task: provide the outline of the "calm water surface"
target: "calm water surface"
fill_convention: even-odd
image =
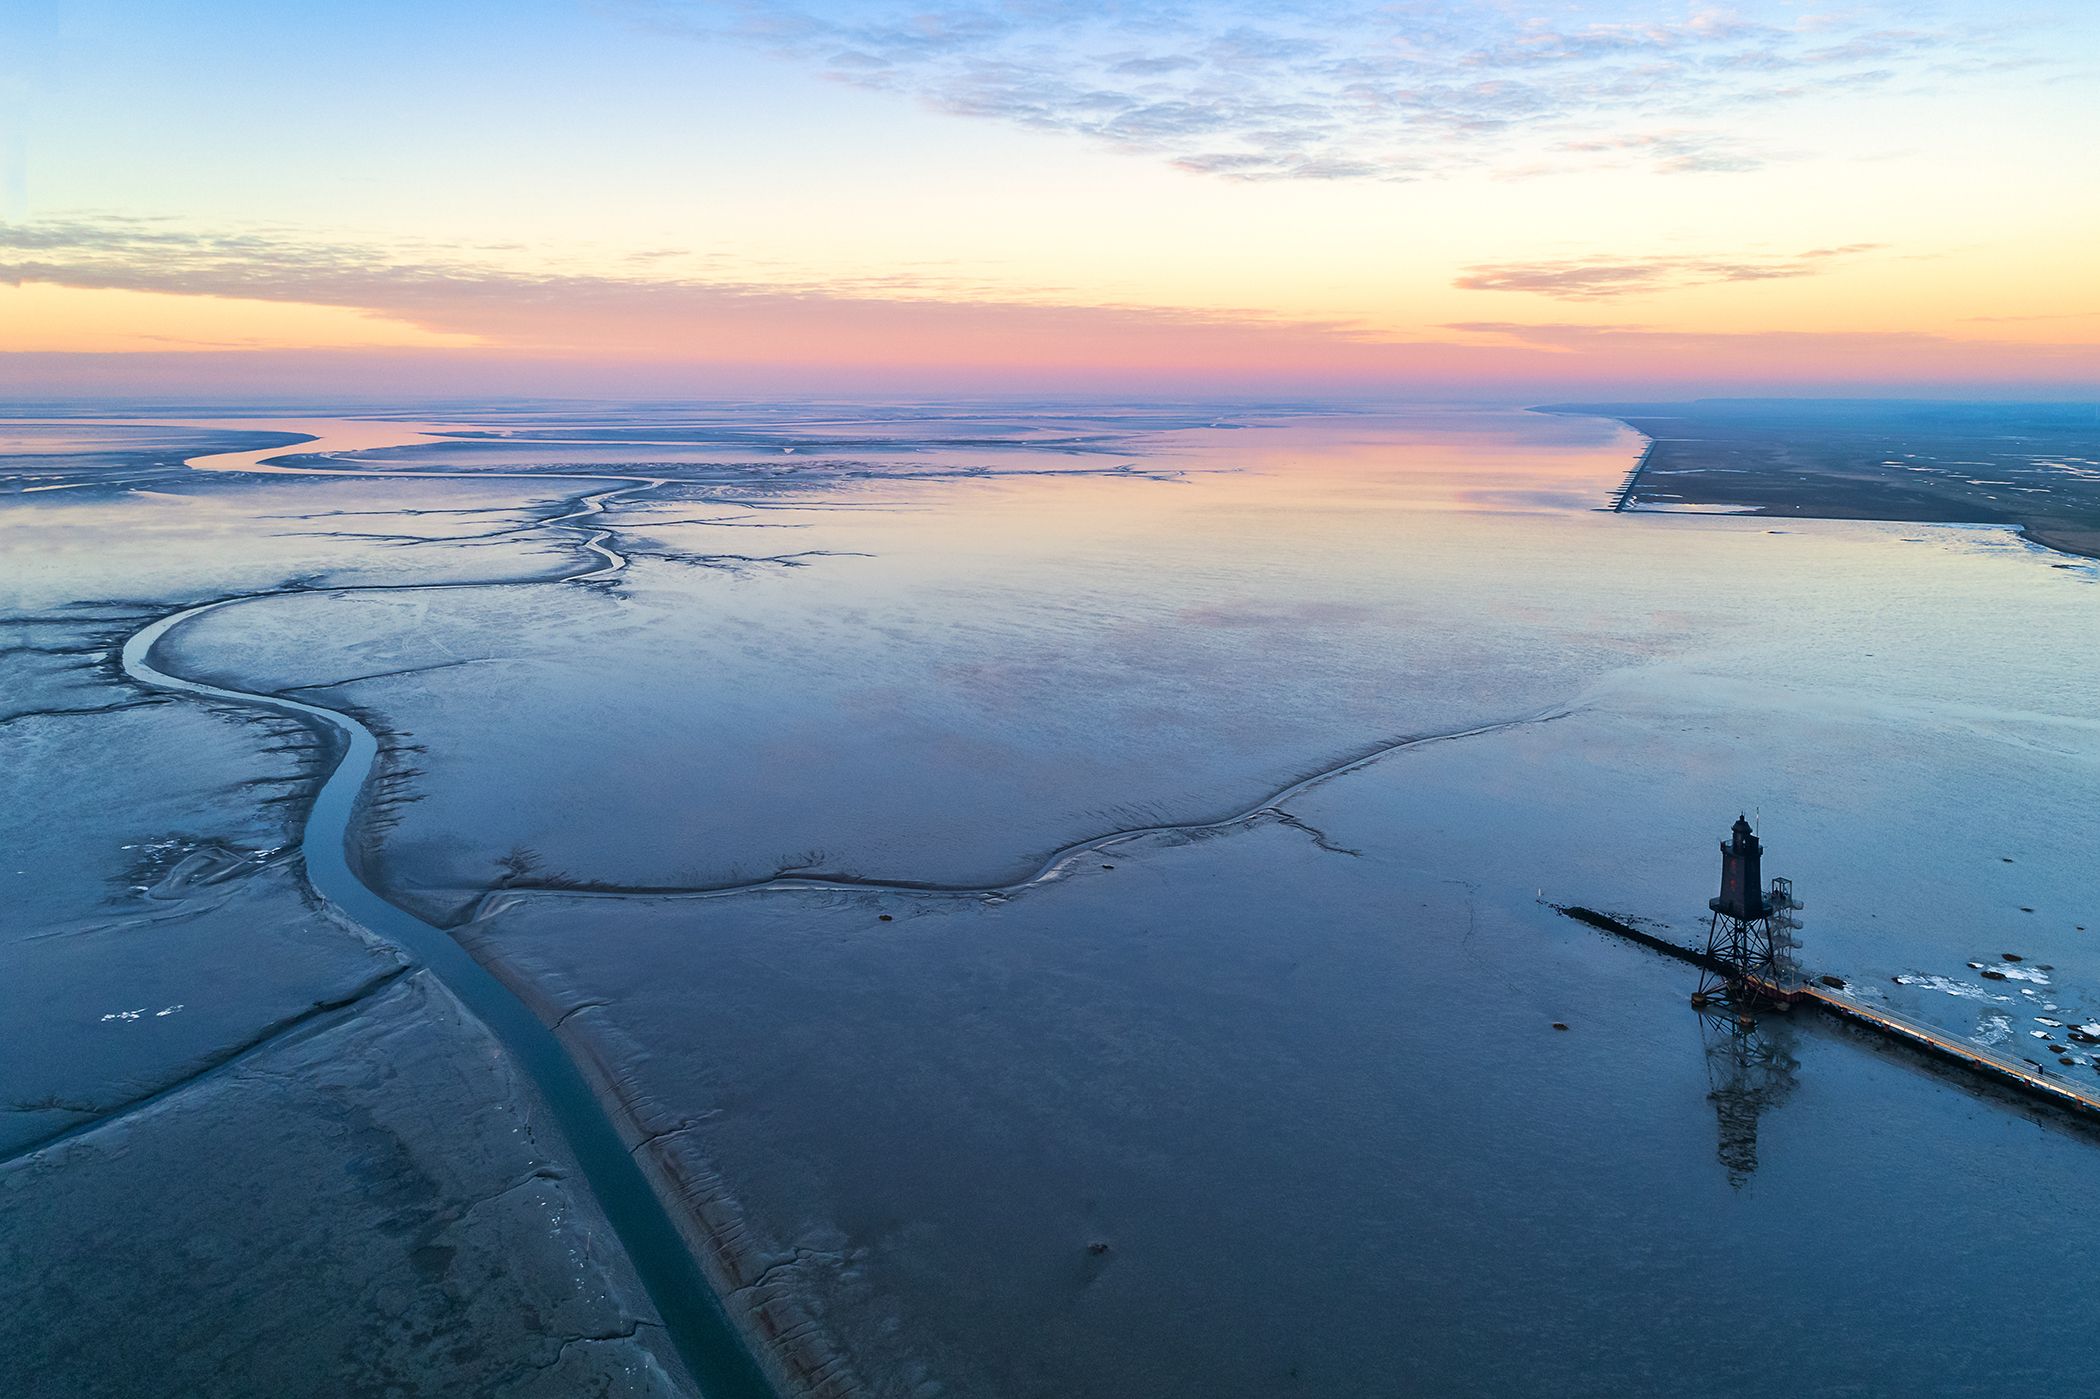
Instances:
[[[1172,415],[1060,409],[1025,414],[753,410],[682,419],[485,420],[501,439],[418,441],[306,465],[479,474],[473,483],[222,478],[172,488],[233,528],[309,490],[335,510],[405,492],[511,524],[587,488],[564,471],[668,480],[607,517],[629,566],[611,586],[548,585],[576,545],[452,524],[341,577],[518,580],[402,592],[311,591],[217,610],[167,638],[167,662],[211,683],[328,694],[418,747],[359,839],[388,896],[460,933],[595,1065],[652,1141],[643,1164],[699,1184],[685,1203],[764,1284],[738,1303],[776,1308],[879,1394],[1998,1393],[2082,1366],[2093,1306],[2076,1273],[2100,1242],[2077,1193],[2096,1143],[1812,1022],[1733,1036],[1690,1013],[1684,970],[1555,917],[1548,902],[1589,903],[1694,939],[1727,822],[1748,809],[1808,903],[1805,958],[1874,997],[2001,1045],[2100,1016],[2087,821],[2100,780],[2096,571],[1995,530],[1600,512],[1640,443],[1613,423],[1514,413]],[[1043,884],[997,893],[1060,846],[1132,827],[1215,822],[1381,744],[1497,724],[1492,734],[1396,751],[1236,828],[1114,845]],[[91,538],[99,510],[145,513],[137,498],[36,506],[45,524]],[[865,891],[734,891],[785,872],[863,882]]]

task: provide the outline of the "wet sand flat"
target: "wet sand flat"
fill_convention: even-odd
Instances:
[[[282,717],[177,701],[128,681],[117,660],[122,640],[152,618],[204,597],[332,582],[433,579],[457,569],[533,572],[545,565],[499,533],[533,503],[438,483],[380,499],[348,482],[199,478],[184,460],[266,435],[76,426],[4,432],[21,478],[70,486],[18,495],[0,515],[10,566],[0,613],[0,821],[8,853],[6,915],[0,927],[0,1236],[12,1289],[0,1309],[0,1346],[25,1394],[337,1394],[410,1388],[430,1394],[688,1394],[690,1383],[560,1136],[487,1033],[395,948],[324,907],[305,882],[299,835],[321,773],[337,758],[320,735]],[[457,561],[416,554],[434,537],[461,549]]]
[[[332,926],[287,860],[332,730],[266,712],[273,695],[351,715],[379,741],[348,851],[365,884],[459,939],[556,1038],[593,1087],[778,1391],[831,1395],[1449,1393],[1686,1391],[1712,1333],[1689,1297],[1714,1298],[1802,1339],[1788,1385],[1984,1393],[2044,1379],[2064,1354],[2002,1345],[1935,1280],[1984,1268],[2054,1279],[2090,1249],[2069,1191],[2094,1143],[2063,1125],[1811,1024],[1721,1036],[1686,1008],[1682,969],[1555,915],[1574,902],[1693,939],[1720,827],[1748,807],[1809,902],[1805,956],[1861,997],[2003,1046],[2100,1014],[2076,811],[2100,788],[2100,678],[2081,636],[2100,575],[2000,530],[1609,512],[1640,440],[1602,419],[1501,412],[1131,412],[742,409],[630,415],[501,413],[268,458],[238,438],[226,450],[314,475],[170,477],[177,511],[224,491],[238,577],[172,527],[138,588],[88,548],[99,524],[151,537],[163,507],[130,484],[30,516],[49,540],[77,539],[19,606],[24,677],[97,772],[179,720],[218,737],[168,778],[164,804],[230,771],[217,814],[128,874],[112,812],[81,806],[68,828],[97,853],[61,878],[36,974],[128,991],[142,909],[197,899],[191,947],[216,951],[232,917],[264,933],[262,971]],[[473,1026],[399,947],[347,938],[382,979],[310,1032],[288,1092],[384,1023]],[[111,645],[155,614],[235,593],[158,640],[153,666],[265,707],[146,693],[109,671]],[[605,1263],[576,1296],[656,1334],[573,1169],[557,1164],[579,1245]],[[487,1382],[489,1355],[545,1354],[494,1309],[443,1314],[463,1385]],[[59,1219],[103,1187],[52,1165],[98,1132],[93,1110],[36,1128],[84,1133],[28,1158]],[[200,1117],[241,1107],[232,1071],[184,1088],[179,1056],[143,1075]],[[331,1207],[374,1277],[418,1255],[357,1215],[352,1196]],[[501,1149],[498,1114],[449,1121],[491,1161],[560,1162],[559,1140]],[[2076,1289],[2008,1282],[2044,1331],[2079,1335]],[[1889,1260],[1870,1292],[1815,1263],[1805,1238]],[[90,890],[115,899],[117,937],[74,935]],[[221,1040],[272,1020],[243,988]],[[127,1102],[91,1054],[69,1085]],[[1739,1242],[1718,1280],[1699,1239]],[[475,1187],[434,1186],[435,1218]]]

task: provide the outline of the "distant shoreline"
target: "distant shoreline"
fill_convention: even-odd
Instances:
[[[2085,409],[2051,405],[1861,404],[1773,400],[1654,404],[1551,404],[1530,411],[1613,420],[1644,436],[1648,443],[1611,500],[1611,511],[1669,513],[1673,507],[1734,507],[1747,516],[2003,526],[2041,548],[2082,560],[2100,560],[2100,430],[2081,421]]]

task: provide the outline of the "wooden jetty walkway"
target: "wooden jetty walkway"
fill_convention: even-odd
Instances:
[[[2100,1121],[2100,1072],[2089,1082],[2074,1081],[2043,1064],[1958,1037],[1915,1018],[1883,1007],[1869,1006],[1810,980],[1805,985],[1781,987],[1754,980],[1749,989],[1753,1000],[1776,1006],[1809,1005],[1859,1029],[1887,1037],[1948,1065],[2096,1121]],[[1704,953],[1635,927],[1609,915],[1578,906],[1554,906],[1559,913],[1704,969],[1718,970],[1718,964]]]
[[[2006,1081],[2014,1088],[2100,1120],[2100,1074],[2095,1076],[2090,1086],[2053,1072],[2045,1065],[1956,1037],[1910,1017],[1879,1007],[1871,1007],[1818,986],[1801,987],[1801,999],[1839,1018],[1896,1039],[1971,1072]]]

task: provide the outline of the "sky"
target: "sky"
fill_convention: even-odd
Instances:
[[[1182,3],[1178,0],[503,0],[8,0],[0,9],[0,398],[481,395],[1138,394],[1513,399],[1755,393],[2093,398],[2100,390],[2100,7],[2087,0],[1755,0],[1737,5],[1491,0]]]

